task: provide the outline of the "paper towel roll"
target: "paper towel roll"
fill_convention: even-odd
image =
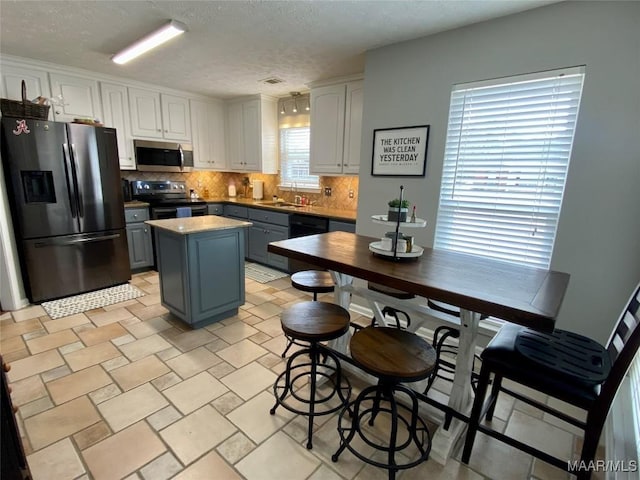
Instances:
[[[260,180],[254,180],[253,183],[253,199],[257,200],[261,200],[263,197],[263,190],[264,182]]]

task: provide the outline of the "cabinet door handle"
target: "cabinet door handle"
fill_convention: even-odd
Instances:
[[[145,233],[149,232],[148,231],[145,227],[144,232]]]
[[[133,216],[134,219],[137,219],[138,217],[137,213],[136,215],[135,213]]]

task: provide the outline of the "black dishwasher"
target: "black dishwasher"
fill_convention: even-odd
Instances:
[[[310,235],[324,233],[328,232],[328,218],[325,218],[300,214],[292,214],[289,219],[289,238],[295,238]],[[318,269],[318,267],[295,259],[290,259],[289,264],[290,273],[293,273],[304,270],[309,270]]]

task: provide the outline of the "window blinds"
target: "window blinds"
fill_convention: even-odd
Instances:
[[[494,258],[517,263],[548,268],[554,243],[579,107],[584,75],[583,66],[570,69],[454,86],[451,97],[435,243],[435,247]]]
[[[309,174],[310,127],[290,127],[290,128],[280,128],[280,155],[281,185],[288,186],[295,186],[299,188],[318,188],[319,184],[319,177],[314,175]]]
[[[640,354],[636,354],[635,359],[631,366],[629,375],[631,384],[631,412],[633,412],[634,428],[636,446],[637,460],[640,461]]]

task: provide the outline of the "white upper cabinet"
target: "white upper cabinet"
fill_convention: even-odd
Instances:
[[[261,171],[262,142],[261,141],[262,129],[260,113],[261,109],[261,101],[256,99],[243,103],[243,124],[244,170],[255,171]]]
[[[330,85],[316,88],[312,88],[310,96],[311,101],[310,124],[310,173],[323,175],[332,174],[359,174],[360,148],[362,125],[363,82],[359,80],[350,82]]]
[[[231,171],[249,171],[273,174],[277,173],[277,137],[278,133],[277,116],[277,99],[260,95],[255,97],[229,101],[227,105],[227,158]]]
[[[311,103],[310,122],[310,171],[315,174],[342,173],[344,133],[345,84],[338,84],[311,90],[310,99]]]
[[[344,138],[343,161],[342,172],[346,174],[359,174],[362,135],[362,125],[363,105],[364,81],[349,82],[346,87],[345,115],[344,130]]]
[[[161,94],[163,134],[165,139],[183,141],[191,141],[191,127],[189,106],[189,102],[188,98],[165,94]]]
[[[222,104],[218,102],[207,102],[196,100],[190,100],[192,140],[194,159],[194,167],[198,169],[223,171],[228,169],[225,152],[225,140],[224,109]]]
[[[189,102],[187,98],[170,95],[161,94],[155,91],[135,88],[129,88],[129,98],[132,124],[131,129],[133,136],[181,141],[191,141],[191,133],[189,107]]]
[[[227,105],[227,136],[226,140],[227,150],[227,160],[231,169],[242,171],[244,159],[243,110],[243,104],[239,102]]]
[[[131,118],[131,132],[134,137],[138,137],[163,138],[162,127],[162,120],[160,102],[160,95],[158,92],[134,88],[128,88]]]
[[[53,97],[61,95],[64,103],[61,105],[53,105],[51,109],[53,110],[54,120],[62,122],[71,122],[76,118],[103,119],[98,84],[96,80],[88,78],[72,75],[56,73],[50,73],[51,90]]]
[[[120,164],[120,169],[125,170],[134,170],[136,166],[133,151],[133,142],[130,134],[131,130],[128,98],[126,86],[113,84],[103,82],[100,86],[101,90],[102,104],[104,112],[104,126],[116,128],[117,140]]]
[[[27,100],[33,100],[40,96],[50,98],[51,94],[47,72],[41,70],[18,67],[7,65],[3,65],[2,70],[2,83],[0,87],[0,97],[15,100],[22,100],[22,80],[25,80]],[[49,111],[49,119],[53,121],[53,112],[51,108]]]

